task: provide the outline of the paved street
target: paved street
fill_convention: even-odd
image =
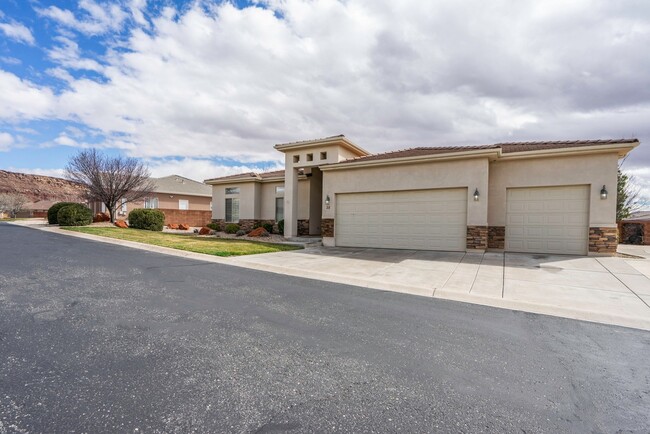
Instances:
[[[0,223],[0,432],[330,432],[646,432],[650,431],[650,332],[305,279],[158,254]]]

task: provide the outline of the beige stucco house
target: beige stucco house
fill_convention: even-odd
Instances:
[[[285,219],[285,236],[321,235],[326,246],[340,246],[454,251],[467,251],[491,249],[520,252],[571,254],[613,254],[617,246],[615,217],[618,161],[639,144],[638,139],[531,142],[462,147],[420,147],[372,155],[342,136],[275,145],[275,149],[285,154],[285,170],[266,173],[250,173],[206,180],[212,187],[213,220],[219,222],[235,222],[247,230],[257,223]]]
[[[212,203],[212,192],[210,187],[200,182],[178,175],[171,175],[166,177],[154,178],[151,179],[154,184],[155,188],[150,196],[142,200],[131,202],[125,202],[118,205],[116,212],[117,218],[126,219],[130,211],[137,208],[149,208],[167,210],[196,211],[210,211]],[[94,213],[107,211],[105,205],[100,202],[92,202],[91,207]]]

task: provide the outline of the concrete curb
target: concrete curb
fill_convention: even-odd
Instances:
[[[293,268],[251,262],[245,260],[251,256],[221,257],[178,250],[166,247],[157,246],[68,231],[55,227],[40,225],[21,224],[17,222],[8,222],[14,225],[110,244],[196,260],[204,262],[221,264],[303,278],[357,286],[367,288],[401,293],[432,298],[449,300],[504,309],[514,310],[565,318],[646,330],[650,330],[650,316],[646,317],[624,316],[600,313],[587,310],[498,298],[470,294],[454,293],[438,290],[434,297],[432,288],[428,288],[392,283],[387,283],[317,271],[310,270],[308,275]]]

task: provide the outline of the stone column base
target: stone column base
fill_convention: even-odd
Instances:
[[[488,243],[488,226],[467,226],[466,245],[467,250],[486,250]]]
[[[300,236],[308,236],[309,234],[309,222],[308,218],[303,220],[299,219],[297,222],[297,231],[298,231],[297,235]]]
[[[489,249],[494,249],[505,250],[505,226],[488,226],[488,241],[487,245]]]
[[[589,227],[589,253],[606,254],[610,254],[612,255],[616,253],[618,243],[617,234],[617,227]]]
[[[321,235],[323,238],[328,237],[334,237],[334,219],[323,218],[321,221]]]

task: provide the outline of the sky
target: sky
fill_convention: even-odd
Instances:
[[[154,176],[178,174],[199,180],[248,171],[282,169],[283,155],[272,148],[274,144],[343,134],[372,153],[418,146],[476,145],[513,141],[638,138],[642,143],[623,163],[650,207],[650,4],[647,0],[489,0],[340,0],[196,0],[0,0],[0,169],[60,176],[69,158],[82,148],[95,147],[109,154],[143,158]]]

